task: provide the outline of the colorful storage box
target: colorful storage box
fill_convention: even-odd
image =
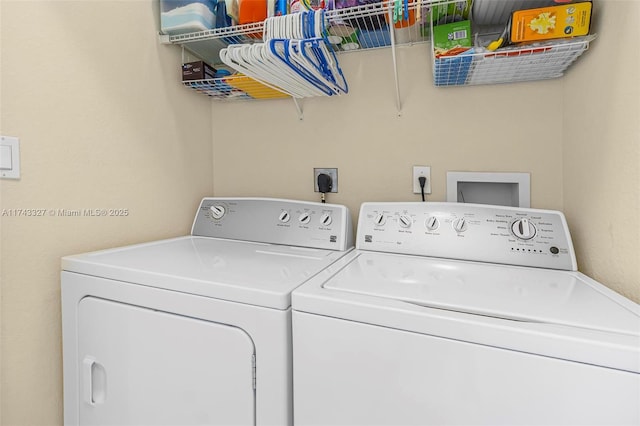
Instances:
[[[470,9],[472,4],[472,0],[462,0],[458,1],[441,0],[434,2],[426,8],[426,12],[431,14],[431,18],[434,25],[438,25],[455,22],[468,19]]]
[[[210,66],[202,61],[197,61],[193,62],[182,64],[182,81],[194,80],[198,80],[211,79],[215,78],[216,69]]]
[[[511,35],[511,43],[528,42],[578,36],[583,36],[589,34],[591,13],[592,6],[591,2],[582,2],[580,3],[572,3],[564,5],[517,11],[513,13]]]
[[[161,31],[166,34],[179,34],[191,32],[203,31],[213,29],[215,25],[215,5],[217,3],[213,0],[161,0]]]
[[[469,20],[436,26],[432,29],[434,33],[433,38],[435,62],[434,63],[434,85],[439,86],[460,85],[465,84],[473,58],[472,54],[471,25]]]
[[[472,44],[471,24],[469,20],[447,24],[434,26],[433,31],[433,43],[436,57],[443,56],[453,56],[471,48]]]

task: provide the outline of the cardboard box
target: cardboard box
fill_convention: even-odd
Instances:
[[[210,66],[202,61],[193,62],[182,64],[182,81],[198,80],[211,79],[215,78],[216,69]]]
[[[571,3],[559,6],[553,6],[534,9],[522,10],[514,12],[512,16],[511,42],[513,43],[537,41],[578,36],[583,36],[589,34],[592,5],[591,2],[583,2],[579,3]]]
[[[422,36],[430,38],[431,34],[431,24],[433,26],[462,21],[469,19],[470,10],[472,5],[472,0],[460,0],[456,1],[446,0],[433,0],[427,5],[423,5],[423,22],[420,30]],[[430,19],[432,24],[429,23]]]
[[[435,54],[436,57],[445,56],[451,56],[459,54],[471,48],[472,44],[471,24],[469,20],[435,26],[433,29],[433,39]]]
[[[459,0],[453,2],[449,0],[436,0],[426,7],[427,17],[430,12],[431,14],[431,18],[434,25],[439,25],[468,19],[470,9],[472,4],[472,0]]]
[[[439,86],[462,85],[466,81],[473,58],[471,26],[470,20],[435,26],[433,28],[433,37],[435,61],[434,76],[434,85]]]

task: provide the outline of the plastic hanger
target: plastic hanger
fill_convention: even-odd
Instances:
[[[302,55],[311,71],[329,87],[337,95],[348,93],[348,86],[341,69],[338,65],[337,59],[334,52],[328,46],[328,41],[323,38],[314,38],[300,41]]]
[[[270,46],[271,52],[284,64],[310,85],[318,89],[320,93],[329,96],[333,95],[333,91],[314,75],[313,73],[301,60],[302,56],[297,48],[297,43],[288,39],[282,39],[278,40],[270,40]]]
[[[340,95],[348,92],[348,86],[329,41],[326,37],[326,19],[324,10],[311,10],[293,14],[266,18],[263,33],[264,43],[231,45],[220,51],[220,58],[224,63],[248,76],[253,78],[274,89],[283,91],[294,97],[325,96]]]
[[[293,72],[289,67],[284,65],[277,55],[265,46],[265,48],[261,50],[262,59],[265,67],[269,69],[279,81],[283,80],[283,84],[293,93],[300,97],[318,96],[323,94],[318,92],[315,88],[310,88],[308,83],[302,79],[298,74]],[[284,46],[275,46],[276,49],[284,48]]]
[[[223,62],[232,68],[246,75],[259,81],[269,87],[276,90],[283,91],[291,96],[295,96],[293,92],[292,94],[288,89],[277,83],[273,85],[273,79],[265,78],[263,73],[256,71],[254,64],[246,62],[241,53],[242,49],[250,45],[232,45],[220,51],[220,57]]]

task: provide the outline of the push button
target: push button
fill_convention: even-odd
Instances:
[[[0,170],[12,170],[12,147],[7,145],[0,145]]]
[[[7,179],[20,179],[20,154],[19,139],[15,137],[5,136],[0,136],[0,178]]]

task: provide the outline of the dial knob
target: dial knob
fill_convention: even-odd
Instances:
[[[214,219],[220,219],[225,215],[226,211],[225,207],[221,205],[214,205],[209,207],[211,214]]]
[[[290,215],[288,211],[283,210],[280,214],[278,218],[280,222],[285,223],[287,223],[290,219]]]
[[[430,216],[425,222],[425,226],[427,229],[432,231],[437,229],[439,226],[439,220],[434,216]]]
[[[384,225],[386,221],[386,216],[385,218],[384,214],[377,214],[375,218],[374,219],[374,224],[378,226],[380,226]]]
[[[305,212],[301,214],[300,215],[298,218],[299,222],[303,224],[307,224],[309,223],[311,219],[311,215],[307,212]]]
[[[455,231],[459,233],[465,232],[467,229],[467,222],[465,218],[459,218],[453,222],[453,226]]]
[[[326,213],[324,213],[321,217],[320,221],[323,226],[327,226],[331,224],[332,222],[332,218],[330,214]]]
[[[412,222],[412,221],[410,217],[406,215],[401,215],[398,220],[399,223],[401,227],[405,228],[409,228],[411,226]]]
[[[512,231],[515,236],[520,239],[525,240],[529,240],[533,238],[536,233],[536,228],[527,218],[523,218],[516,221],[512,224]]]

